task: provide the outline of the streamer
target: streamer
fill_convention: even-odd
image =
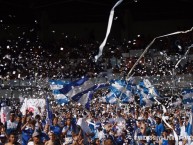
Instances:
[[[95,60],[97,63],[98,58],[102,55],[103,49],[106,44],[106,42],[110,33],[113,20],[114,14],[114,10],[118,5],[122,3],[123,0],[119,0],[113,7],[110,12],[110,14],[108,24],[105,38],[101,44],[99,48],[99,51],[98,55],[95,56]]]
[[[139,62],[141,59],[152,45],[155,41],[156,39],[165,37],[178,34],[182,34],[190,32],[193,30],[193,26],[190,30],[183,31],[179,31],[172,33],[160,36],[157,37],[153,39],[150,43],[145,49],[141,55],[132,67],[126,77],[127,79],[129,76],[132,72],[135,67]]]

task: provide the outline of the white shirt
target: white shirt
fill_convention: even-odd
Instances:
[[[126,127],[126,122],[124,118],[120,117],[119,117],[115,119],[115,121],[117,124],[117,129],[118,129],[117,133],[120,134],[122,133],[123,129],[127,128]]]
[[[34,145],[34,142],[30,141],[30,143],[29,141],[27,145]]]
[[[99,140],[101,140],[105,139],[105,135],[103,131],[97,131]]]
[[[185,130],[185,125],[184,125],[180,127],[180,136],[183,137],[187,136],[187,134]]]
[[[18,123],[19,122],[13,121],[15,122],[11,122],[9,119],[7,122],[7,129],[17,129]]]

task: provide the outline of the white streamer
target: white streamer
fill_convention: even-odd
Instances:
[[[164,105],[162,105],[156,98],[155,96],[154,98],[155,100],[158,104],[159,106],[161,104],[162,106],[163,112],[162,119],[167,126],[171,129],[173,130],[175,141],[175,145],[178,145],[178,137],[175,131],[171,126],[171,125],[167,123],[166,118],[167,117],[163,115],[167,112],[167,111]]]
[[[188,47],[188,49],[182,58],[176,63],[175,68],[177,68],[179,64],[182,60],[186,58],[186,56],[189,52],[190,48],[192,48],[193,47],[193,43],[192,45]]]
[[[167,126],[173,130],[175,141],[175,145],[178,145],[178,136],[174,130],[171,126],[171,125],[167,123],[166,118],[163,114],[162,119]]]
[[[110,13],[109,19],[108,23],[107,30],[105,38],[99,48],[99,52],[98,55],[95,56],[95,60],[97,63],[98,58],[102,55],[103,49],[105,45],[108,38],[108,36],[110,33],[111,28],[113,20],[114,14],[114,9],[121,3],[122,3],[123,0],[119,0],[114,6],[111,10]]]
[[[180,31],[168,34],[160,36],[157,37],[153,39],[150,43],[145,49],[141,55],[130,70],[126,78],[128,78],[131,73],[135,67],[139,62],[141,59],[152,45],[155,41],[156,39],[161,38],[168,36],[179,34],[182,34],[190,32],[193,30],[193,26],[190,30],[184,31]]]

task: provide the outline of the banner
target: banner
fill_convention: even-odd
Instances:
[[[39,115],[43,114],[44,110],[45,112],[45,108],[46,102],[45,104],[45,99],[29,99],[25,98],[25,99],[20,110],[24,116],[25,114],[26,109],[30,112],[32,112],[34,116],[38,114],[41,114]],[[39,107],[41,108],[41,112],[39,112],[38,106]]]

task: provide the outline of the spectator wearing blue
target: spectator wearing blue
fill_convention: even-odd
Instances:
[[[10,119],[9,120],[5,122],[5,131],[7,135],[11,134],[12,133],[18,133],[19,128],[17,127],[19,127],[18,124],[18,123],[15,119],[15,113],[14,112],[10,112]]]
[[[76,131],[74,127],[72,125],[71,120],[69,117],[66,122],[66,127],[65,125],[62,131],[62,136],[63,136],[65,140],[65,144],[72,144],[73,142],[73,137],[76,133]]]
[[[168,134],[166,130],[164,130],[162,134],[163,135],[161,140],[159,141],[159,145],[169,145],[169,140],[168,142],[167,136]],[[175,144],[175,143],[174,142],[174,144]]]
[[[151,134],[151,139],[148,143],[148,145],[159,145],[159,141],[158,140],[155,132],[153,131]]]
[[[103,128],[102,130],[102,126],[101,123],[96,123],[96,127],[95,125],[96,129],[95,136],[94,136],[96,140],[97,137],[100,141],[101,144],[105,138],[105,134]]]
[[[161,118],[158,116],[156,116],[156,122],[155,131],[157,136],[161,136],[163,132],[165,129],[164,125],[161,121]]]
[[[128,114],[128,116],[126,120],[126,124],[128,139],[128,143],[131,143],[133,141],[134,137],[136,122],[135,118],[133,118],[133,116],[130,112],[130,114]]]
[[[44,116],[46,115],[42,116],[42,127],[44,128],[46,125],[46,116]]]
[[[28,141],[31,139],[33,132],[34,134],[35,126],[35,122],[30,118],[32,117],[28,117],[25,124],[23,125],[21,129],[22,133],[22,145],[27,145]]]
[[[41,142],[45,143],[45,142],[49,140],[49,135],[48,137],[49,130],[49,126],[50,125],[46,124],[43,131],[41,131],[40,138]]]
[[[71,120],[71,124],[75,130],[76,126],[76,119],[77,118],[73,117],[72,112],[68,111],[70,112],[67,112],[66,117],[66,119],[70,119]]]
[[[61,137],[60,136],[62,132],[62,129],[61,128],[58,124],[58,119],[56,116],[53,120],[53,125],[50,126],[50,131],[52,131],[57,137]]]

